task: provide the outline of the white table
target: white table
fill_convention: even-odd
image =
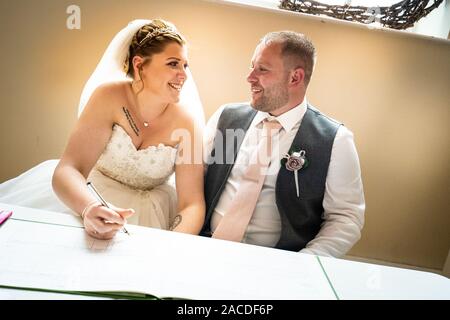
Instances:
[[[81,299],[100,298],[56,292],[29,291],[25,288],[41,288],[53,291],[95,292],[100,291],[123,291],[153,294],[159,297],[178,297],[192,299],[275,299],[450,299],[450,279],[430,273],[322,257],[207,238],[136,226],[128,225],[131,236],[119,234],[110,242],[94,240],[85,233],[79,218],[69,215],[9,205],[0,203],[0,209],[14,210],[13,216],[0,227],[0,285],[10,288],[0,288],[0,299]]]
[[[337,259],[325,257],[320,257],[320,260],[339,298],[345,300],[372,299],[418,299],[422,300],[431,299],[450,299],[450,279],[437,274],[426,272],[394,267]]]

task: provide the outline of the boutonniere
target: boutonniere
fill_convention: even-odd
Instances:
[[[306,157],[306,151],[304,150],[300,150],[298,151],[294,150],[290,150],[281,160],[281,165],[286,167],[285,168],[289,171],[293,171],[295,180],[297,197],[299,197],[298,171],[302,169],[307,167],[309,163]]]

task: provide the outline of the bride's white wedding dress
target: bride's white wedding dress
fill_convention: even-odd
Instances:
[[[157,228],[167,229],[176,213],[176,194],[173,179],[177,149],[172,147],[161,144],[157,146],[152,146],[138,151],[132,142],[131,138],[121,126],[114,124],[110,141],[86,180],[92,182],[105,200],[118,207],[135,209],[135,214],[127,219],[128,223]],[[0,184],[0,202],[65,213],[74,213],[59,200],[53,191],[51,183],[53,172],[59,160],[48,160],[29,170],[13,179]]]

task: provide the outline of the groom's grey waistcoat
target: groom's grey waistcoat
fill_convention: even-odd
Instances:
[[[319,231],[322,221],[323,208],[322,204],[325,190],[325,185],[334,139],[340,124],[327,117],[309,105],[290,149],[296,151],[305,150],[309,165],[298,171],[300,198],[297,197],[294,177],[294,173],[280,164],[280,168],[276,182],[276,203],[281,219],[281,236],[275,248],[298,251],[305,247],[307,243],[313,239]],[[202,236],[211,236],[210,224],[212,215],[222,193],[236,158],[243,139],[243,135],[230,135],[227,140],[226,129],[240,129],[246,132],[257,112],[247,104],[230,104],[224,108],[217,125],[218,130],[210,157],[205,180],[206,217],[204,226],[201,232]],[[220,134],[224,138],[221,143]],[[210,163],[213,158],[215,163]]]

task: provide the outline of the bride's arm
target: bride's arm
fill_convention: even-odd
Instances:
[[[172,223],[170,229],[174,231],[195,234],[199,234],[204,222],[205,214],[204,185],[203,187],[204,175],[202,147],[202,143],[203,125],[194,125],[194,121],[190,119],[184,129],[180,131],[181,140],[179,146],[179,150],[176,162],[175,172],[178,203],[178,214]]]
[[[111,91],[113,89],[105,86],[97,88],[85,108],[73,131],[70,136],[68,143],[59,163],[55,170],[52,180],[52,185],[54,190],[57,195],[67,206],[80,215],[84,212],[85,227],[87,232],[98,237],[111,238],[124,223],[124,219],[118,214],[112,210],[109,210],[103,207],[95,207],[97,200],[89,191],[86,186],[86,179],[88,175],[103,151],[112,133],[113,115],[111,109],[113,95]],[[112,221],[117,223],[104,224],[104,220]]]

